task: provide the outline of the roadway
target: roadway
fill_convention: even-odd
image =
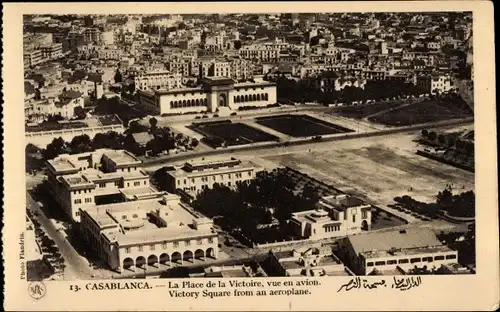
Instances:
[[[73,280],[90,279],[94,274],[93,270],[90,267],[88,262],[84,257],[80,256],[77,252],[64,236],[62,232],[58,230],[52,221],[47,217],[43,211],[28,192],[26,192],[27,207],[32,213],[50,238],[53,239],[65,261],[66,268],[64,270],[64,280]]]
[[[291,142],[273,142],[256,145],[252,144],[240,146],[236,146],[220,149],[198,152],[195,151],[172,155],[162,156],[152,159],[147,159],[143,161],[142,166],[145,170],[152,171],[156,170],[167,164],[177,163],[191,159],[210,156],[215,156],[231,154],[245,154],[249,152],[256,151],[259,153],[274,152],[278,149],[283,153],[295,153],[302,152],[309,149],[316,149],[320,146],[329,141],[334,141],[364,139],[372,137],[390,135],[413,132],[417,130],[463,125],[473,123],[473,118],[464,119],[441,121],[423,124],[401,127],[378,130],[362,133],[351,133],[338,135],[327,138],[324,137],[320,142],[312,142],[310,138],[305,138]]]

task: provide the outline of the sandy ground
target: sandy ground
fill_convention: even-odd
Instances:
[[[463,170],[422,157],[415,154],[417,146],[412,140],[416,135],[401,134],[403,135],[370,138],[365,140],[338,142],[328,150],[314,150],[310,152],[306,151],[302,153],[268,156],[264,159],[291,167],[350,193],[363,197],[378,205],[385,206],[393,203],[393,198],[407,194],[418,200],[427,201],[434,201],[436,194],[448,184],[453,184],[457,192],[474,189],[474,173]]]

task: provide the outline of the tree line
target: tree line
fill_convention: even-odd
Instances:
[[[395,201],[404,207],[414,212],[433,218],[437,216],[439,211],[443,211],[451,216],[460,217],[475,217],[475,193],[472,191],[468,191],[457,194],[453,194],[452,188],[448,185],[444,190],[439,192],[436,196],[436,202],[430,203],[426,203],[418,201],[407,195],[394,198]]]
[[[150,126],[145,126],[136,121],[131,122],[128,129],[122,134],[114,131],[110,131],[106,133],[97,133],[92,139],[86,134],[75,136],[71,141],[67,142],[61,137],[53,139],[51,143],[47,145],[45,149],[41,149],[32,144],[28,144],[25,150],[27,158],[26,161],[26,171],[29,172],[42,169],[46,160],[52,159],[62,154],[75,154],[95,151],[98,149],[112,149],[116,150],[123,149],[128,151],[136,155],[145,155],[148,151],[150,156],[155,156],[165,151],[169,152],[177,147],[182,146],[189,148],[195,148],[200,142],[195,138],[191,138],[180,133],[175,134],[169,127],[157,127],[157,121],[154,117],[150,119]],[[144,145],[139,144],[134,138],[133,134],[144,132],[151,134],[152,138]]]
[[[315,78],[310,78],[297,81],[297,80],[288,78],[283,75],[276,77],[268,77],[267,80],[277,83],[277,97],[295,102],[303,103],[308,102],[316,102],[324,104],[330,104],[339,102],[346,103],[357,101],[376,100],[374,101],[396,98],[406,96],[416,96],[426,92],[422,89],[410,83],[406,83],[401,81],[389,81],[385,80],[375,81],[368,81],[363,88],[352,86],[347,86],[338,91],[332,89],[324,91],[313,83]]]
[[[196,210],[210,217],[220,216],[228,228],[241,228],[243,232],[256,231],[259,224],[268,224],[275,220],[279,222],[281,226],[286,226],[293,212],[304,211],[312,208],[320,197],[317,191],[310,185],[306,185],[301,192],[296,192],[295,188],[296,184],[285,172],[274,172],[263,171],[257,175],[255,179],[248,182],[240,182],[234,189],[217,183],[211,188],[202,190],[197,196],[192,205]]]

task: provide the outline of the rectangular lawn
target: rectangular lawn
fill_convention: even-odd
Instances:
[[[305,115],[277,115],[279,116],[259,117],[255,119],[257,123],[269,128],[294,137],[304,137],[339,133],[352,132],[352,130]]]
[[[204,142],[210,146],[215,148],[223,145],[224,141],[226,146],[231,146],[247,144],[258,142],[274,141],[278,141],[277,137],[241,123],[233,123],[229,121],[207,122],[192,124],[189,128],[205,136]]]

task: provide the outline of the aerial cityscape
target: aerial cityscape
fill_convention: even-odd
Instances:
[[[439,274],[476,274],[475,238],[474,81],[472,12],[386,13],[332,13],[93,15],[24,15],[23,32],[26,192],[26,230],[23,239],[28,281],[148,278],[410,275]]]

